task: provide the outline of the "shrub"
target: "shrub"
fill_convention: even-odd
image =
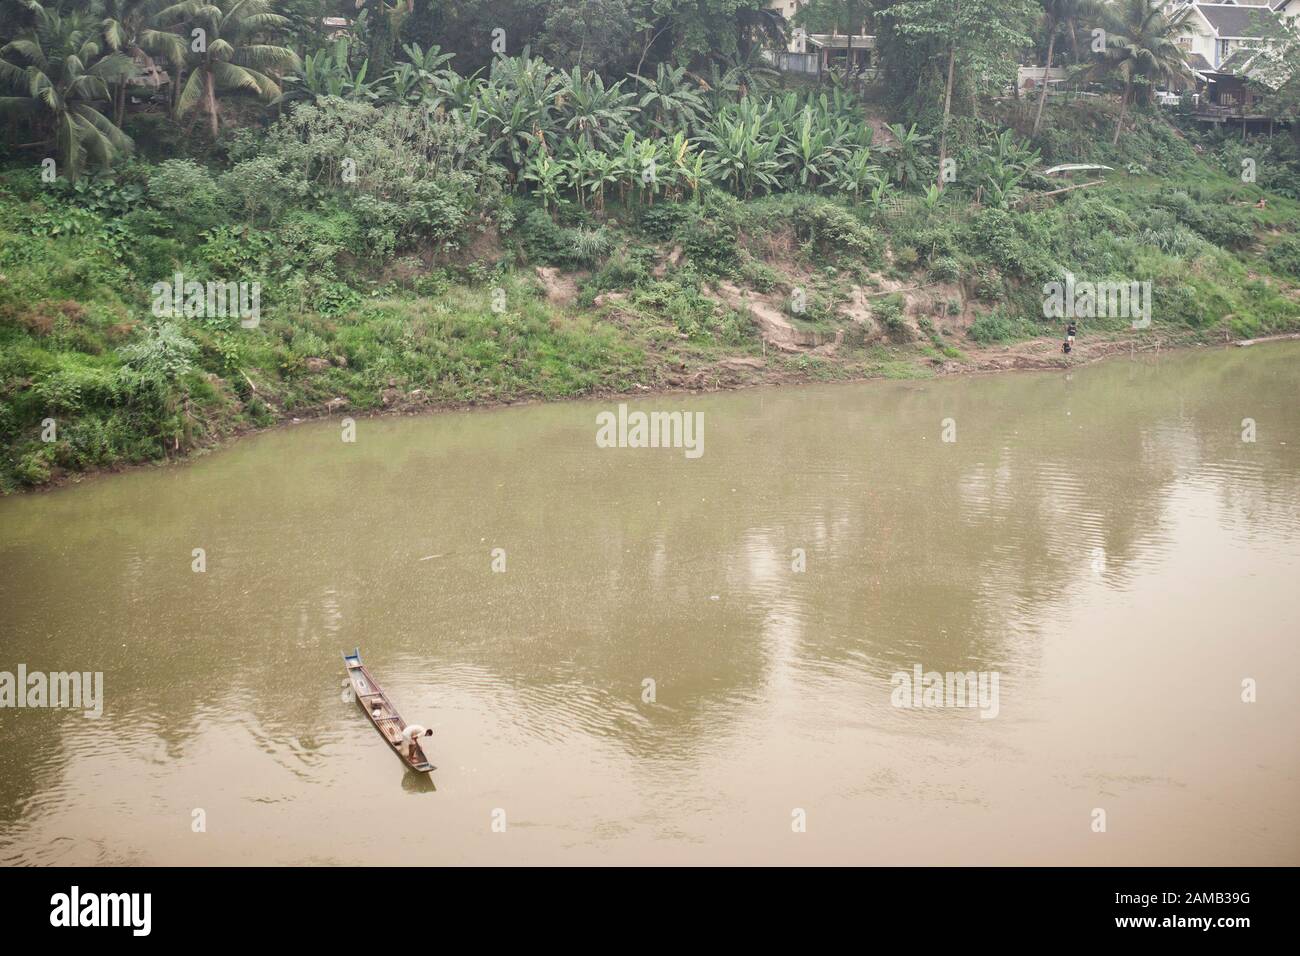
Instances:
[[[906,321],[904,314],[904,302],[902,296],[898,294],[894,294],[877,299],[872,305],[872,316],[886,333],[892,338],[899,341],[910,341],[913,337],[912,330]]]
[[[613,246],[613,240],[611,234],[604,226],[592,229],[580,228],[574,231],[574,242],[573,255],[575,260],[580,264],[590,266],[607,257]]]
[[[644,207],[639,215],[638,225],[645,234],[655,239],[668,240],[687,217],[687,209],[683,204],[677,203],[665,202],[655,206]]]
[[[703,213],[693,211],[678,230],[677,237],[688,260],[704,275],[730,275],[735,271],[739,253],[735,231],[720,222],[707,217]]]
[[[194,356],[198,349],[194,342],[187,338],[176,323],[168,321],[148,329],[142,339],[123,347],[120,352],[128,369],[134,371],[143,381],[161,385],[169,385],[192,369]]]
[[[878,263],[885,245],[882,237],[855,217],[844,207],[828,201],[814,201],[797,205],[792,210],[796,237],[802,242],[811,242],[815,249],[825,255],[849,255],[872,264]]]
[[[1018,337],[1019,328],[1021,324],[1009,318],[999,310],[978,316],[968,330],[969,337],[978,343],[986,345],[1011,341]]]
[[[929,275],[933,280],[943,282],[952,282],[958,280],[961,275],[961,265],[957,259],[949,256],[940,256],[933,261],[929,269]]]
[[[1001,275],[995,269],[982,268],[974,276],[974,290],[976,297],[985,300],[992,300],[1001,297],[1004,291],[1004,283]]]
[[[986,209],[968,223],[966,233],[968,245],[1003,273],[1032,281],[1040,281],[1053,273],[1054,267],[1044,250],[1049,246],[1047,224],[1028,214],[1016,215],[1001,209]]]
[[[756,259],[746,257],[741,268],[741,276],[749,285],[761,292],[769,292],[779,284],[780,276],[775,270],[766,264]]]
[[[150,170],[148,181],[148,195],[153,204],[167,215],[190,224],[207,224],[213,222],[221,211],[221,194],[216,181],[207,169],[190,160],[169,159]]]
[[[1292,234],[1278,241],[1268,250],[1267,258],[1271,266],[1281,274],[1293,279],[1300,280],[1300,236]]]
[[[49,481],[51,475],[49,459],[43,449],[23,454],[20,458],[15,469],[15,474],[20,481],[31,486],[41,485]]]

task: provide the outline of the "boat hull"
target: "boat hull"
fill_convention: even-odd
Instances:
[[[358,650],[351,655],[343,655],[349,683],[358,704],[389,747],[407,768],[417,773],[430,773],[437,768],[428,760],[420,741],[416,739],[413,747],[402,739],[401,731],[407,725],[383,690],[374,679],[360,659]]]

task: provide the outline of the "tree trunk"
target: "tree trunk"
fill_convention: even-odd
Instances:
[[[946,139],[951,108],[952,93],[955,69],[955,42],[950,47],[947,69],[947,75],[939,152],[939,171],[938,184],[941,191],[944,187],[943,176],[946,158]]]
[[[214,76],[209,68],[205,71],[204,82],[205,91],[204,95],[206,107],[208,111],[211,135],[214,141],[218,138],[219,132],[218,116],[214,85]]]
[[[125,102],[126,97],[127,81],[123,80],[118,84],[116,92],[114,108],[114,124],[120,129],[124,120]]]
[[[1121,103],[1121,108],[1117,124],[1112,143],[1112,146],[1116,146],[1121,132],[1132,87],[1132,82],[1131,77],[1126,80],[1125,88]]]
[[[1038,134],[1048,88],[1048,82],[1047,78],[1052,65],[1056,35],[1057,30],[1053,29],[1050,36],[1045,69],[1042,80],[1042,85],[1031,135],[1035,136]]]

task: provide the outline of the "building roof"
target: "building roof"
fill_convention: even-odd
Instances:
[[[1186,55],[1186,61],[1188,65],[1193,71],[1200,72],[1204,72],[1212,70],[1212,65],[1202,54],[1193,52]]]
[[[846,49],[849,45],[849,36],[841,34],[836,35],[828,34],[808,34],[806,38],[807,42],[818,47],[828,47],[834,49]],[[853,35],[852,40],[853,49],[873,49],[876,44],[876,37],[872,35]]]
[[[1264,25],[1277,22],[1276,16],[1266,6],[1245,6],[1233,4],[1220,4],[1198,3],[1195,8],[1212,26],[1220,38],[1243,37],[1263,37]]]
[[[1219,65],[1218,72],[1228,74],[1241,74],[1247,71],[1252,61],[1256,59],[1260,51],[1252,49],[1241,48],[1236,50],[1225,60]]]
[[[1244,50],[1236,50],[1212,75],[1222,77],[1231,77],[1241,80],[1248,80],[1269,90],[1276,90],[1285,82],[1291,72],[1282,58],[1270,50]]]

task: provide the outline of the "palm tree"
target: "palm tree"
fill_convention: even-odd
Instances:
[[[1047,77],[1052,67],[1056,40],[1063,29],[1073,38],[1078,22],[1084,17],[1095,15],[1098,11],[1096,0],[1040,0],[1043,6],[1042,25],[1048,36],[1048,45],[1044,75],[1031,135],[1037,135],[1039,129],[1048,87]]]
[[[104,39],[110,49],[128,54],[135,61],[143,61],[149,68],[154,66],[154,57],[165,60],[175,74],[184,63],[185,45],[183,38],[173,33],[152,29],[150,25],[165,0],[105,0],[104,9],[105,17],[100,24]],[[120,126],[124,116],[127,82],[125,79],[117,84],[114,102],[114,122]],[[154,77],[154,85],[158,86],[158,79]]]
[[[214,140],[219,133],[219,112],[218,93],[248,91],[268,102],[281,94],[279,84],[267,73],[299,68],[299,58],[290,48],[259,42],[288,26],[288,18],[268,12],[269,0],[184,0],[157,13],[159,22],[183,27],[192,39],[190,46],[190,74],[176,104],[177,117],[182,116],[202,104]]]
[[[41,6],[37,0],[27,0],[22,4],[35,15],[35,26],[0,49],[0,81],[21,95],[0,97],[0,115],[28,117],[38,129],[50,129],[63,173],[71,180],[76,180],[88,155],[106,168],[118,155],[130,152],[134,143],[94,105],[111,100],[109,84],[126,79],[132,68],[130,58],[121,53],[102,54],[96,23],[80,14],[63,15]]]
[[[763,50],[757,46],[751,46],[748,50],[723,57],[718,57],[726,72],[727,80],[735,85],[741,98],[751,95],[760,95],[771,86],[780,73],[763,58]]]
[[[1168,82],[1180,79],[1192,82],[1194,78],[1176,38],[1189,8],[1179,10],[1167,16],[1159,5],[1154,5],[1148,0],[1117,0],[1102,7],[1102,20],[1106,33],[1106,48],[1099,61],[1090,72],[1094,74],[1116,74],[1124,80],[1124,91],[1112,145],[1117,145],[1128,105],[1133,95],[1135,78]]]

